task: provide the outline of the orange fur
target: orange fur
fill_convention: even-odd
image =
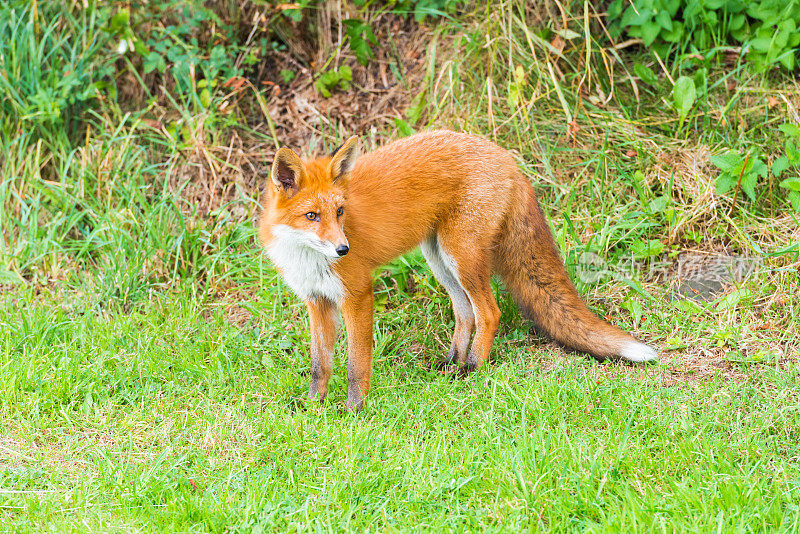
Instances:
[[[348,334],[348,408],[360,409],[369,387],[372,358],[372,271],[421,243],[433,271],[453,299],[456,327],[448,359],[459,363],[463,371],[478,369],[490,354],[500,315],[490,284],[491,273],[501,274],[523,310],[559,342],[602,358],[615,357],[639,361],[654,358],[655,353],[622,331],[596,317],[584,305],[567,276],[528,179],[521,174],[509,152],[482,138],[448,131],[432,131],[401,139],[357,159],[352,170],[341,162],[354,158],[355,142],[353,137],[334,155],[303,161],[285,148],[273,165],[273,183],[266,191],[260,238],[267,248],[274,243],[277,224],[315,233],[321,241],[335,244],[346,238],[350,252],[329,264],[345,289],[341,308]],[[324,296],[307,298],[312,326],[312,367],[321,370],[312,376],[311,396],[324,398],[330,373],[329,360],[321,361],[332,351],[336,308]],[[320,213],[320,221],[310,221],[303,215],[310,211]],[[344,205],[344,216],[335,216],[338,205]],[[285,276],[290,266],[278,266]],[[472,350],[466,351],[473,331]]]

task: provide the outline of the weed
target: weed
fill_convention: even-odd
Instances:
[[[349,66],[345,65],[335,69],[329,70],[324,73],[317,79],[316,86],[319,92],[325,97],[330,97],[332,90],[338,89],[345,91],[350,90],[352,79],[352,71]]]

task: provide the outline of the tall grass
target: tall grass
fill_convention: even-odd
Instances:
[[[83,112],[92,105],[96,105],[101,94],[114,94],[105,90],[112,81],[111,57],[103,50],[108,38],[101,25],[108,22],[100,16],[97,9],[68,9],[49,3],[42,4],[14,1],[0,6],[0,62],[3,74],[0,79],[2,122],[0,130],[4,147],[19,137],[29,147],[41,139],[53,157],[66,157],[65,150],[83,136]]]
[[[4,238],[0,243],[0,260],[3,280],[16,284],[51,285],[58,282],[90,294],[97,305],[129,305],[147,297],[153,289],[173,280],[226,280],[246,270],[236,261],[252,261],[253,232],[247,225],[233,224],[230,212],[223,209],[207,224],[197,220],[194,207],[181,200],[180,191],[169,190],[165,178],[179,156],[179,147],[150,132],[139,119],[140,113],[122,115],[114,101],[113,58],[105,28],[110,13],[97,7],[66,9],[49,4],[20,2],[0,8],[0,92],[0,116],[0,208]],[[253,212],[252,200],[244,199],[249,213]]]

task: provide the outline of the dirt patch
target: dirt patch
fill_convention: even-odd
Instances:
[[[209,456],[213,456],[229,461],[240,461],[250,457],[246,445],[259,439],[257,429],[243,420],[237,401],[233,400],[231,405],[213,404],[216,420],[204,420],[192,408],[170,411],[169,407],[160,406],[161,412],[173,414],[157,424],[141,419],[114,416],[110,421],[118,420],[118,424],[103,430],[79,426],[67,428],[54,427],[42,430],[31,436],[21,437],[19,427],[14,430],[15,437],[0,437],[0,470],[34,468],[43,472],[56,469],[70,478],[96,476],[99,466],[91,459],[93,451],[102,451],[102,455],[112,458],[124,456],[127,461],[138,464],[150,462],[169,445],[175,447],[175,454],[186,448],[198,448]],[[190,413],[197,422],[192,428],[193,432],[185,435],[185,441],[175,442],[172,438],[176,428],[184,429],[186,413]]]
[[[663,387],[670,387],[683,384],[695,385],[720,380],[727,382],[748,380],[758,377],[751,371],[757,368],[759,364],[755,362],[748,363],[731,356],[729,349],[699,347],[677,350],[660,350],[658,365],[636,365],[618,362],[605,362],[601,364],[581,367],[581,371],[592,379],[632,380],[659,384]],[[566,352],[554,343],[530,347],[531,360],[546,372],[569,365],[572,359],[589,356]],[[786,371],[797,366],[800,362],[797,354],[787,356],[780,349],[772,360],[763,363]],[[537,374],[542,371],[530,371]]]
[[[211,308],[205,312],[206,316],[210,318],[214,309],[221,309],[224,317],[227,322],[237,326],[240,330],[252,322],[256,317],[252,310],[246,306],[247,304],[255,301],[257,297],[254,292],[241,289],[217,289],[210,304]]]

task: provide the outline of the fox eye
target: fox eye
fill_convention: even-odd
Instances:
[[[308,220],[313,221],[317,220],[319,216],[316,212],[307,212],[305,215],[305,216]]]
[[[343,214],[344,209],[343,207],[339,207],[336,213],[338,218],[339,217]]]

